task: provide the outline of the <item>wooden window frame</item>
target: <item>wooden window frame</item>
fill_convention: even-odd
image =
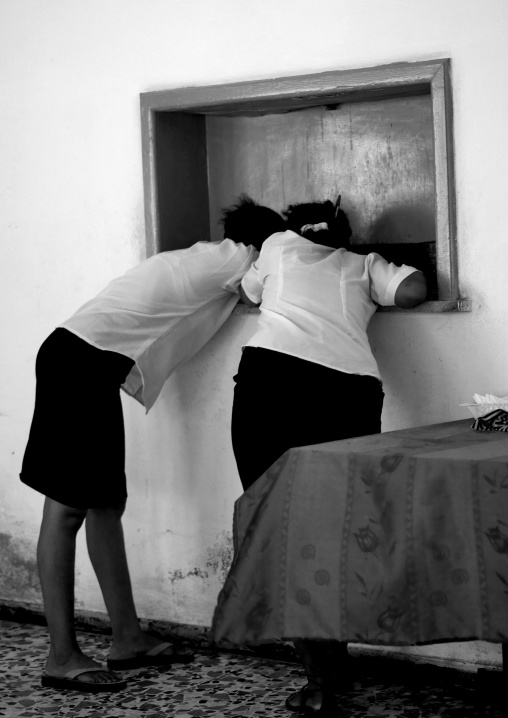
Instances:
[[[445,312],[450,311],[471,311],[471,301],[460,297],[457,257],[455,183],[454,178],[452,97],[449,58],[411,63],[399,63],[375,67],[226,84],[181,88],[143,93],[140,95],[147,257],[161,250],[157,188],[157,113],[175,112],[196,115],[256,115],[296,110],[314,106],[427,94],[431,96],[433,124],[435,189],[436,261],[439,301],[426,302],[411,311]],[[385,311],[402,311],[391,307],[381,309]]]

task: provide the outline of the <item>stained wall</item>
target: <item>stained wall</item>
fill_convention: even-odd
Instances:
[[[461,315],[378,315],[373,320],[369,337],[386,381],[385,430],[466,417],[459,403],[469,400],[473,392],[508,394],[506,244],[504,210],[507,194],[506,87],[508,8],[504,0],[486,0],[481,6],[471,0],[385,0],[319,0],[261,0],[250,4],[224,0],[119,0],[75,2],[64,0],[5,0],[0,6],[0,237],[0,333],[0,601],[41,602],[34,561],[42,498],[19,483],[18,475],[34,401],[34,361],[39,344],[52,329],[113,278],[145,257],[139,106],[140,92],[293,75],[447,57],[452,59],[460,277],[462,293],[473,300],[473,313]],[[125,519],[125,532],[137,605],[141,616],[207,626],[231,555],[231,513],[240,488],[229,441],[232,380],[243,342],[254,330],[255,314],[236,313],[203,351],[171,379],[149,417],[131,399],[125,399],[130,499]],[[460,666],[500,661],[497,647],[473,644],[426,649],[419,652]],[[103,604],[80,536],[77,563],[77,605],[86,610],[103,610]],[[79,406],[79,377],[75,397]]]

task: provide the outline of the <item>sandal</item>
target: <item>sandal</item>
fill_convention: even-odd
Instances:
[[[120,671],[153,666],[165,666],[177,663],[191,663],[194,659],[194,653],[189,649],[176,646],[168,642],[163,642],[145,653],[130,658],[120,659],[107,659],[108,668]],[[173,647],[173,653],[169,654],[164,653],[169,647]]]
[[[112,673],[104,668],[96,667],[88,667],[86,668],[76,669],[69,671],[63,676],[54,676],[44,673],[41,678],[41,683],[44,688],[51,688],[59,690],[73,690],[92,693],[107,692],[117,692],[127,687],[127,681],[118,679],[113,682],[91,682],[79,680],[78,676],[93,672]]]

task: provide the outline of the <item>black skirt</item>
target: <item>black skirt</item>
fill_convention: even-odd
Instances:
[[[381,383],[376,377],[344,373],[328,367],[283,353],[262,348],[246,347],[243,352],[235,382],[232,422],[232,444],[242,485],[245,490],[289,448],[327,442],[381,432],[381,417],[384,395]]]
[[[85,509],[116,506],[127,497],[125,469],[125,439],[120,387],[134,364],[133,360],[118,353],[99,349],[65,329],[59,327],[43,343],[38,353],[36,363],[36,389],[35,408],[20,475],[22,482],[52,499],[68,506]]]

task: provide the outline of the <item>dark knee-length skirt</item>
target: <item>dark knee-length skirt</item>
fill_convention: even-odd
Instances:
[[[28,441],[24,455],[20,477],[22,482],[52,499],[66,505],[78,508],[94,508],[114,506],[126,498],[125,453],[124,421],[120,396],[120,387],[134,363],[132,359],[115,352],[101,350],[65,329],[59,327],[43,343],[38,353],[36,363],[36,390],[35,407]]]

